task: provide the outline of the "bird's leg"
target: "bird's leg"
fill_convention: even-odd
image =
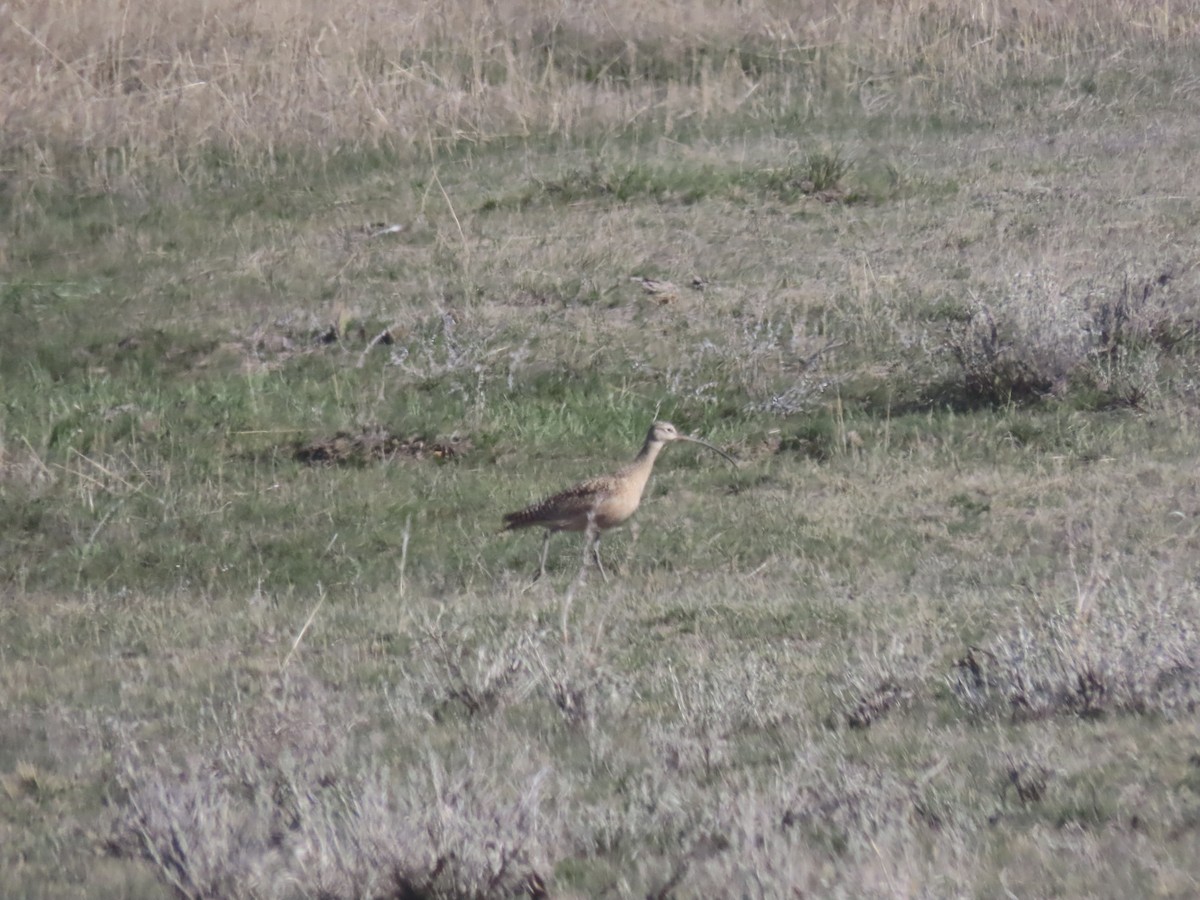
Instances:
[[[593,545],[593,554],[596,565],[605,581],[607,582],[609,579],[606,571],[603,567],[599,551],[600,539],[598,535]]]
[[[539,569],[533,580],[536,581],[545,575],[550,540],[552,532],[546,528],[542,551],[540,556]]]
[[[607,583],[608,577],[601,561],[599,553],[600,531],[595,522],[594,512],[589,514],[587,527],[585,533],[584,555],[583,564],[586,569],[590,557],[595,563],[601,574]]]
[[[640,532],[640,524],[635,520],[630,523],[629,529],[631,538],[629,546],[629,558],[630,562],[634,558],[634,553],[638,540]],[[627,571],[630,564],[628,561],[622,568],[623,571]]]
[[[596,565],[605,581],[609,580],[602,563],[599,551],[601,536],[598,530],[592,543],[592,554]]]

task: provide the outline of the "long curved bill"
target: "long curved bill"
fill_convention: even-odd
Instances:
[[[731,456],[718,448],[700,439],[683,435],[678,435],[678,439],[698,444],[722,456],[732,464],[736,468],[738,465],[737,461]]]

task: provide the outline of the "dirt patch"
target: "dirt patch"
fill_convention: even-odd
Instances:
[[[312,465],[361,465],[389,461],[398,457],[444,461],[460,458],[470,450],[471,444],[468,439],[456,435],[446,439],[431,439],[420,436],[403,437],[380,427],[368,427],[357,433],[339,432],[331,437],[297,444],[294,449],[294,459]]]

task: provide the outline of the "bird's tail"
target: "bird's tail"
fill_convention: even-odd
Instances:
[[[514,530],[540,523],[539,511],[537,504],[517,511],[506,514],[503,518],[504,524],[502,531]]]

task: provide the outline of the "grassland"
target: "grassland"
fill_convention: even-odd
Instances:
[[[1191,897],[1200,893],[1200,484],[1200,292],[1200,3],[751,2],[480,3],[52,3],[0,8],[0,896],[13,897]],[[655,416],[735,453],[738,469],[685,445],[666,450],[632,532],[605,538],[610,581],[579,575],[579,541],[556,538],[549,576],[531,585],[539,538],[497,534],[501,514],[629,457]],[[675,285],[649,294],[641,277]]]

